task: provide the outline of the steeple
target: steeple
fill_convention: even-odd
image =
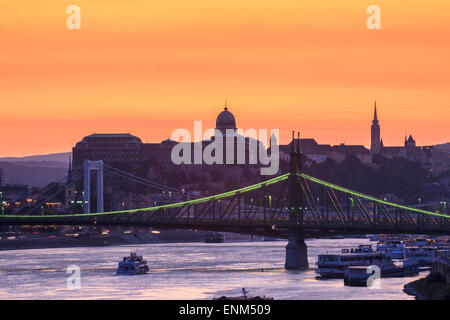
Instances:
[[[376,102],[375,100],[374,112],[374,116],[373,123],[378,123],[377,114]]]
[[[374,111],[374,116],[371,127],[371,151],[374,153],[380,153],[382,148],[382,142],[380,132],[380,127],[377,115],[377,111],[376,102],[375,100]]]

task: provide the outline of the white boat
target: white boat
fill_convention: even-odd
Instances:
[[[144,274],[148,272],[149,268],[147,264],[147,261],[143,259],[143,257],[137,253],[133,252],[127,257],[125,257],[119,262],[117,272],[118,275],[129,275]]]
[[[361,245],[355,249],[342,249],[341,254],[322,254],[318,256],[316,271],[320,277],[329,278],[343,278],[347,267],[352,266],[388,265],[392,264],[392,258],[383,253],[379,252],[374,252],[371,245]]]

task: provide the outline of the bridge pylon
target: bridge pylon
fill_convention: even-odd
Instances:
[[[300,148],[300,134],[298,133],[297,141],[295,141],[294,131],[292,134],[292,140],[290,154],[290,165],[289,188],[289,236],[288,243],[286,247],[285,269],[307,270],[309,267],[307,253],[307,247],[304,240],[305,236],[303,228],[303,218],[304,198],[299,178],[297,174],[302,173],[304,157]]]
[[[84,206],[84,213],[86,214],[90,213],[90,207],[91,203],[90,196],[91,198],[90,177],[90,173],[92,170],[97,172],[97,212],[103,212],[104,206],[103,207],[104,202],[103,191],[103,160],[96,161],[84,160],[84,200],[83,198]]]

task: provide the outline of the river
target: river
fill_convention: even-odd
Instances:
[[[18,250],[4,251],[0,252],[0,299],[210,299],[224,295],[240,295],[241,288],[245,287],[251,295],[263,294],[278,299],[381,299],[389,300],[398,299],[415,299],[403,292],[403,285],[426,275],[402,278],[383,278],[379,289],[344,286],[342,279],[319,280],[315,278],[314,269],[317,255],[323,253],[339,253],[342,248],[350,248],[362,244],[377,244],[366,239],[316,239],[306,241],[308,248],[308,255],[311,271],[288,271],[284,269],[285,249],[286,241],[246,242],[236,242],[215,244],[197,243],[148,244],[142,245]],[[124,256],[137,249],[149,263],[151,270],[147,275],[127,276],[119,276],[115,274],[118,262]],[[80,289],[71,289],[67,288],[67,280],[70,274],[66,272],[69,265],[74,265],[80,267]]]

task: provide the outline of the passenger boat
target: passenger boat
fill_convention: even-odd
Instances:
[[[399,240],[382,240],[377,243],[376,251],[379,252],[383,253],[389,256],[393,259],[404,259],[405,257],[405,247],[403,241]]]
[[[273,300],[273,297],[268,297],[259,295],[257,296],[249,296],[246,294],[250,291],[248,291],[244,288],[242,288],[242,295],[240,296],[232,296],[230,297],[226,296],[222,296],[218,298],[214,298],[213,300]]]
[[[134,252],[131,252],[129,257],[124,257],[123,260],[119,262],[117,272],[118,275],[129,275],[144,274],[148,272],[149,268],[146,260],[144,260],[142,256]]]
[[[327,278],[343,278],[347,267],[354,266],[384,265],[392,263],[392,259],[383,253],[379,252],[374,252],[371,245],[361,245],[355,249],[342,249],[341,254],[324,254],[318,255],[317,266],[316,271],[320,277]]]

